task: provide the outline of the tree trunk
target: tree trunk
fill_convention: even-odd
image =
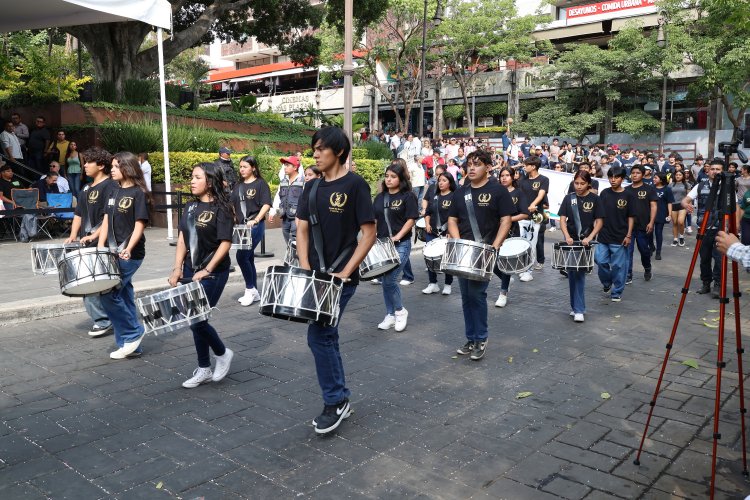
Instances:
[[[442,139],[443,121],[443,115],[441,91],[442,85],[442,69],[441,69],[435,81],[434,109],[433,128],[433,139]]]
[[[461,92],[464,105],[464,117],[468,125],[469,133],[469,137],[474,137],[475,130],[474,125],[472,118],[468,100],[468,95],[467,88],[471,82],[471,80],[465,81],[463,77],[459,77],[454,74],[454,77],[459,85]]]
[[[709,105],[709,113],[708,118],[709,122],[708,139],[708,144],[707,159],[711,159],[715,156],[716,140],[717,116],[717,105],[719,101],[718,99],[711,99]]]
[[[610,99],[606,99],[606,110],[604,128],[604,142],[606,142],[608,136],[612,134],[613,130],[613,121],[614,105],[614,101]]]

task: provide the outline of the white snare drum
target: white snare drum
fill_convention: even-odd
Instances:
[[[416,234],[417,240],[425,242],[426,240],[425,234],[426,232],[426,222],[424,217],[420,217],[415,222]]]
[[[188,327],[193,324],[209,319],[211,315],[211,307],[204,289],[199,282],[192,282],[136,299],[137,309],[143,320],[145,333],[152,333],[156,335],[171,332]]]
[[[252,242],[251,227],[244,224],[234,225],[233,227],[232,242],[231,249],[238,250],[252,250]]]
[[[121,277],[118,258],[117,254],[107,249],[93,248],[83,248],[67,252],[58,263],[58,275],[62,294],[68,296],[84,296],[102,293],[110,290],[121,283]]]
[[[447,238],[445,253],[440,265],[440,270],[447,274],[472,280],[479,281],[489,281],[493,274],[496,258],[496,252],[493,246],[468,240]]]
[[[559,242],[553,245],[553,252],[552,269],[560,269],[568,271],[583,271],[589,273],[593,272],[595,249],[596,242],[592,241],[588,247],[581,245],[579,241],[571,245]]]
[[[524,272],[530,269],[533,265],[533,253],[531,244],[527,239],[519,237],[512,237],[505,240],[499,250],[496,263],[498,270],[506,274],[515,274]]]
[[[32,244],[31,251],[32,270],[35,275],[49,275],[58,273],[58,263],[67,252],[81,248],[79,242],[67,244]]]
[[[376,278],[387,273],[400,265],[400,258],[393,242],[390,238],[378,238],[359,267],[360,275],[362,279],[367,280]]]
[[[296,240],[290,240],[287,247],[284,259],[284,264],[295,267],[299,267],[299,261],[296,248]]]
[[[432,272],[437,273],[441,273],[440,264],[443,258],[446,248],[447,242],[447,238],[436,238],[426,243],[423,249],[423,255],[427,269]]]
[[[265,272],[259,310],[260,314],[286,320],[298,322],[322,322],[328,325],[334,325],[338,322],[340,300],[343,282],[340,278],[324,273],[306,270],[298,267],[282,266],[271,266]]]

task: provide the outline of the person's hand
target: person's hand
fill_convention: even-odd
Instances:
[[[582,245],[587,247],[590,245],[591,239],[592,238],[589,237],[585,238],[581,241]]]
[[[209,276],[210,274],[207,270],[203,269],[194,274],[192,281],[197,282]]]
[[[646,233],[650,233],[652,232],[654,228],[654,224],[653,223],[649,223],[646,227]]]
[[[333,273],[331,274],[332,276],[340,278],[344,283],[351,281],[350,277],[342,272],[337,272],[339,273]]]
[[[168,279],[168,283],[169,283],[171,287],[176,287],[179,282],[179,281],[182,277],[182,271],[179,269],[175,269],[172,273]]]
[[[529,205],[528,207],[528,211],[532,213],[536,212],[537,210],[536,206],[532,205]]]
[[[131,256],[130,252],[128,250],[124,250],[119,253],[119,258],[121,258],[123,260],[130,260]]]
[[[691,204],[687,204],[689,205],[683,205],[683,209],[684,207],[690,215],[691,214],[694,212],[694,206]]]
[[[668,216],[665,218],[665,222],[671,222],[671,218],[672,217]]]
[[[246,225],[251,228],[255,226],[256,224],[254,219],[251,219],[247,221]]]
[[[69,244],[75,242],[76,239],[75,236],[72,235],[64,241],[64,244]]]
[[[429,223],[425,225],[425,230],[428,234],[432,234],[432,228],[430,224]]]
[[[568,236],[565,239],[566,243],[569,245],[573,245],[574,241],[572,237]]]
[[[85,236],[81,238],[80,241],[83,246],[87,246],[90,242],[94,240],[95,239],[91,236]]]
[[[631,237],[626,235],[622,242],[622,246],[627,247],[629,246],[631,241]]]
[[[723,231],[719,231],[715,238],[715,243],[716,247],[721,253],[725,254],[732,245],[739,242],[739,239],[734,235]]]
[[[395,236],[391,236],[390,239],[395,243],[399,242],[398,241],[398,240]]]
[[[268,219],[269,223],[273,223],[274,217],[273,215],[269,214]]]

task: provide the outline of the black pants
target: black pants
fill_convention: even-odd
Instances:
[[[546,229],[547,225],[546,223],[542,223],[540,226],[537,239],[536,248],[536,259],[539,264],[544,264],[545,260],[544,247],[544,233]]]
[[[719,283],[721,275],[721,255],[715,246],[715,239],[718,229],[707,229],[704,235],[699,253],[700,257],[700,276],[702,283],[710,282]],[[713,258],[713,267],[711,262]]]

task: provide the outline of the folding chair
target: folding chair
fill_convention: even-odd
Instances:
[[[39,191],[36,187],[29,189],[11,189],[11,199],[13,200],[15,208],[20,208],[29,210],[39,208]],[[46,216],[40,217],[36,215],[31,215],[36,225],[36,233],[29,235],[29,239],[36,235],[40,231],[47,235],[51,240],[51,236],[45,227],[50,218]],[[28,216],[23,214],[14,216],[18,232],[20,233],[23,219]],[[42,223],[39,224],[41,218]]]
[[[71,192],[58,194],[56,193],[47,193],[47,201],[48,207],[63,208],[72,208],[74,198]],[[61,234],[65,234],[70,229],[74,215],[74,212],[55,212],[50,214],[51,218],[51,225],[54,227],[58,222],[62,223],[62,227]]]

